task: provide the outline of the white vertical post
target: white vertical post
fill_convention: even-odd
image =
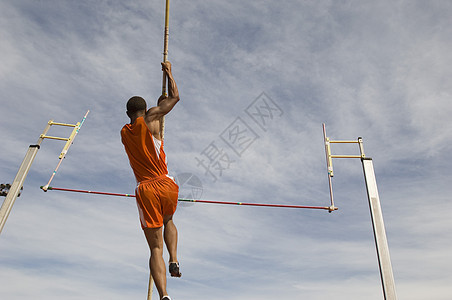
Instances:
[[[52,120],[48,122],[48,123],[42,134],[35,145],[30,145],[28,150],[19,169],[6,197],[0,209],[0,233],[1,233],[16,199],[22,187],[30,168],[35,157],[45,136],[50,128]]]
[[[0,212],[0,233],[4,226],[9,215],[13,205],[19,193],[21,188],[30,168],[39,148],[39,146],[35,145],[31,145],[28,150],[24,159],[7,195],[1,207]]]
[[[362,158],[362,162],[367,190],[371,217],[379,265],[384,297],[385,300],[397,300],[392,267],[389,253],[389,249],[384,225],[382,212],[378,193],[373,163],[371,158]]]

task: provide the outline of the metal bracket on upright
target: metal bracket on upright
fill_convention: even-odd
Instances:
[[[67,149],[69,148],[76,134],[80,127],[80,122],[79,122],[75,124],[70,124],[54,122],[51,119],[48,123],[51,127],[52,125],[59,126],[72,127],[74,128],[71,134],[68,138],[56,137],[52,136],[48,136],[44,134],[40,134],[43,139],[47,138],[48,139],[52,139],[66,141],[66,143],[59,157],[60,159],[67,153]]]
[[[40,136],[36,144],[30,146],[12,184],[0,209],[0,234],[4,226],[14,203],[20,192],[27,175],[41,144],[44,139],[54,139],[67,141],[60,155],[60,159],[63,159],[73,141],[81,126],[89,113],[89,110],[85,115],[82,121],[76,124],[69,124],[53,122],[53,120],[49,121],[43,132]],[[74,127],[74,128],[69,138],[65,138],[49,136],[47,134],[52,125]]]
[[[325,124],[323,124],[323,130],[327,165],[330,191],[331,205],[334,206],[333,197],[332,180],[331,180],[334,175],[332,161],[333,158],[357,158],[361,159],[365,180],[369,204],[371,218],[375,241],[381,279],[384,298],[386,300],[397,300],[392,267],[389,254],[389,249],[384,225],[382,212],[378,193],[375,174],[373,167],[372,158],[364,156],[363,141],[360,136],[356,141],[345,140],[343,141],[334,141],[329,139],[326,134]],[[360,155],[333,155],[331,152],[331,143],[344,144],[357,143],[359,146]]]

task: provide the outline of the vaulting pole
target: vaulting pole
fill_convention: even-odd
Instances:
[[[163,63],[167,61],[168,53],[169,28],[169,0],[166,0],[165,18],[164,37]],[[167,80],[165,72],[163,72],[162,89],[162,95],[167,95]],[[163,117],[162,116],[160,124],[161,128],[160,128],[162,139],[164,138],[165,118]]]
[[[163,59],[163,63],[167,61],[168,51],[169,29],[169,0],[166,0],[165,15],[164,39]],[[163,72],[162,87],[162,95],[167,95],[167,80],[165,72]],[[152,276],[150,273],[148,292],[148,300],[152,300],[153,280]],[[160,126],[161,138],[164,139],[165,119],[164,115],[160,121]]]

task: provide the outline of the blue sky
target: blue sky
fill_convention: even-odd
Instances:
[[[451,98],[451,1],[188,1],[171,0],[169,56],[182,99],[166,119],[165,144],[171,175],[191,174],[202,188],[201,198],[226,201],[328,206],[329,196],[321,123],[326,123],[328,137],[338,140],[363,138],[365,154],[373,158],[399,299],[449,299],[451,293],[452,249],[449,188],[451,163],[448,155],[452,149]],[[8,0],[0,2],[0,53],[1,57],[0,178],[3,184],[12,181],[29,145],[35,143],[49,120],[76,124],[89,108],[90,114],[51,185],[61,187],[133,194],[135,182],[119,137],[120,128],[128,121],[124,112],[126,99],[137,94],[154,104],[161,90],[161,67],[163,41],[164,1],[44,1]],[[361,164],[359,160],[335,160],[333,185],[338,212],[194,204],[180,204],[175,219],[179,232],[179,254],[183,278],[167,280],[169,291],[174,300],[181,299],[383,299]],[[0,238],[0,292],[2,299],[144,299],[147,289],[147,246],[139,225],[134,199],[56,192],[43,193],[38,186],[46,184],[57,163],[62,142],[45,140],[29,173],[21,196],[16,202]],[[276,105],[263,127],[247,113],[261,97]],[[251,135],[234,144],[226,133],[237,124],[248,126]],[[208,173],[199,162],[218,150],[220,170],[213,166]],[[333,153],[358,153],[357,147],[333,145]],[[69,135],[66,129],[52,128],[52,135]],[[192,191],[188,183],[180,187],[184,194]]]

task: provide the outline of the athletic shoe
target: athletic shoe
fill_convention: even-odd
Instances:
[[[172,299],[168,296],[165,296],[161,299],[164,300],[170,300]]]
[[[171,275],[171,277],[181,277],[181,274],[179,268],[179,263],[177,262],[171,262],[169,265],[169,272]]]

